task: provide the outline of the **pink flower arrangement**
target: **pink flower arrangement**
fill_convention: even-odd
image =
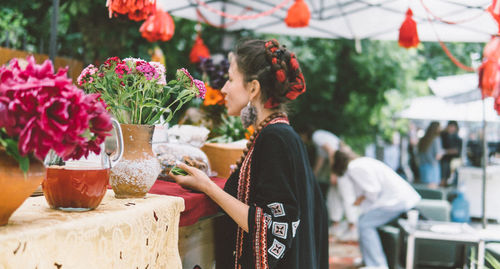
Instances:
[[[165,66],[157,62],[148,62],[138,58],[126,58],[122,60],[117,57],[111,57],[106,60],[104,64],[97,68],[92,65],[87,66],[79,76],[78,82],[86,92],[101,94],[101,98],[107,103],[111,111],[120,123],[135,124],[156,124],[160,122],[170,121],[175,113],[185,104],[195,97],[204,98],[206,90],[203,82],[193,78],[185,68],[179,69],[176,73],[176,80],[170,80],[167,85],[165,74]]]
[[[92,152],[99,154],[101,144],[112,129],[111,119],[106,109],[106,104],[99,98],[99,94],[86,94],[75,86],[67,76],[67,69],[61,69],[55,74],[51,61],[47,60],[41,65],[36,64],[34,59],[31,55],[27,60],[27,66],[23,69],[18,60],[14,59],[6,66],[0,67],[0,139],[4,146],[9,138],[17,142],[19,154],[23,156],[30,153],[43,160],[51,148],[64,160],[73,159],[78,159]],[[95,70],[91,66],[84,71],[88,74],[95,74]],[[90,82],[90,77],[85,75],[79,80]]]

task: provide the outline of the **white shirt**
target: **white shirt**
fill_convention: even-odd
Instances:
[[[334,151],[338,150],[340,145],[340,140],[337,136],[332,133],[328,131],[319,129],[315,131],[312,135],[312,140],[317,150],[317,154],[322,157],[327,158],[329,157],[327,152],[323,147],[325,144],[329,147]]]
[[[415,191],[413,187],[397,174],[392,169],[382,162],[368,157],[362,157],[350,161],[346,174],[352,181],[355,191],[358,197],[364,195],[365,199],[361,204],[362,211],[365,212],[378,208],[395,206],[400,203],[404,204],[406,210],[413,208],[421,199],[420,195]]]

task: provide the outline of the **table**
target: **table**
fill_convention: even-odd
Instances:
[[[185,189],[173,182],[157,180],[149,192],[157,194],[177,196],[183,198],[185,203],[185,210],[181,213],[179,225],[179,252],[182,262],[182,268],[192,269],[196,264],[203,268],[214,268],[214,264],[216,259],[216,250],[215,229],[217,221],[222,214],[219,207],[205,194]],[[221,189],[225,185],[226,179],[213,177],[211,178]]]
[[[97,209],[86,212],[66,212],[50,209],[43,196],[28,198],[18,210],[11,217],[8,225],[0,227],[0,268],[158,268],[182,268],[178,248],[178,234],[180,213],[184,208],[184,202],[182,198],[149,194],[144,198],[136,199],[116,199],[112,190],[108,190],[102,202]]]
[[[478,269],[483,269],[484,267],[485,243],[483,239],[472,227],[465,223],[440,222],[436,221],[419,221],[417,227],[415,228],[410,227],[408,221],[404,219],[399,219],[398,223],[408,235],[407,242],[406,269],[414,269],[414,262],[415,240],[418,239],[424,239],[441,241],[460,242],[478,244],[477,259]],[[433,231],[430,227],[437,227],[441,225],[440,227],[449,227],[449,231],[438,232],[437,229]],[[451,233],[451,230],[456,230],[458,233]]]
[[[179,225],[182,227],[185,226],[189,226],[194,224],[201,218],[202,218],[214,215],[221,210],[208,196],[203,193],[197,192],[183,188],[175,182],[172,182],[157,180],[148,193],[164,195],[175,196],[183,198],[185,202],[185,209],[181,214]],[[211,178],[219,187],[223,188],[227,180],[222,178],[213,177]]]

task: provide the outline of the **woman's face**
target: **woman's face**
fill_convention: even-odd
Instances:
[[[233,116],[239,116],[242,109],[248,104],[249,100],[249,92],[246,88],[247,83],[244,80],[243,74],[239,70],[236,62],[235,57],[232,57],[228,73],[229,73],[229,77],[227,81],[221,91],[225,96],[226,106],[228,110],[228,115]]]

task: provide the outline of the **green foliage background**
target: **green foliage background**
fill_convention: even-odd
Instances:
[[[241,38],[276,38],[297,54],[307,81],[307,92],[291,105],[291,124],[299,128],[309,125],[314,128],[328,129],[339,136],[360,153],[365,145],[374,141],[377,136],[389,140],[395,130],[405,132],[407,122],[396,118],[397,113],[403,109],[410,98],[428,94],[426,79],[462,73],[447,57],[437,43],[421,43],[418,48],[407,50],[399,47],[395,41],[382,41],[362,40],[361,51],[357,51],[353,40],[336,40],[268,35],[257,35],[251,32],[245,31],[227,33],[223,30],[203,25],[202,37],[212,53],[227,53],[221,44],[224,35],[230,35],[237,40]],[[186,67],[190,70],[196,70],[189,62],[188,55],[196,35],[195,22],[180,18],[174,18],[176,27],[174,37],[168,42],[149,43],[141,37],[138,30],[142,22],[135,22],[123,17],[109,19],[104,0],[61,0],[58,33],[58,54],[80,59],[86,64],[92,63],[97,64],[102,63],[109,56],[149,58],[149,51],[157,44],[165,53],[167,64],[167,78],[172,78],[176,69],[180,67]],[[41,53],[47,53],[52,10],[50,1],[7,0],[0,10],[0,33],[9,28],[11,46]],[[482,51],[483,44],[473,43],[447,43],[450,50],[464,64],[471,65],[471,58],[478,58]]]

